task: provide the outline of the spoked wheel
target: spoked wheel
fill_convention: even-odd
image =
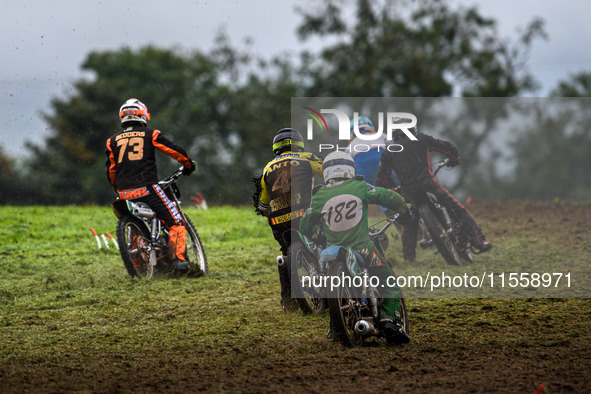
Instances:
[[[187,232],[186,243],[186,258],[193,272],[202,272],[207,275],[208,271],[208,266],[205,253],[198,234],[193,224],[189,218],[185,217],[186,222],[185,224]]]
[[[447,233],[435,214],[431,210],[428,204],[424,204],[419,207],[419,212],[421,217],[424,221],[426,227],[435,245],[448,264],[453,265],[463,265],[458,251]]]
[[[128,274],[132,277],[144,277],[149,279],[153,277],[155,273],[155,266],[150,263],[150,253],[148,249],[150,236],[145,227],[138,219],[130,216],[126,216],[119,220],[116,233],[118,243],[121,256]]]
[[[328,300],[328,304],[330,316],[331,328],[333,332],[334,338],[346,346],[361,346],[363,343],[363,339],[360,335],[356,334],[354,329],[356,322],[361,319],[360,305],[353,296],[352,289],[346,286],[339,286],[331,291]],[[337,277],[341,278],[349,275],[348,271],[343,262],[335,262],[329,267],[328,274],[329,277]]]
[[[301,311],[305,314],[323,312],[325,308],[325,303],[318,289],[313,287],[313,278],[320,274],[315,256],[309,251],[303,243],[299,241],[291,242],[288,252],[288,260],[290,265],[292,298],[295,298]]]

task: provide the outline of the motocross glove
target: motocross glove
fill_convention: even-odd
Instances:
[[[190,160],[191,167],[187,168],[188,167],[184,167],[182,171],[183,175],[189,175],[193,173],[195,171],[196,167],[196,163],[194,160]]]
[[[447,167],[455,167],[459,165],[460,165],[461,161],[460,157],[458,157],[454,160],[449,160],[447,164]]]

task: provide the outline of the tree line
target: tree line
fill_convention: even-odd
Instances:
[[[318,37],[329,43],[317,52],[305,51],[262,58],[232,44],[226,35],[220,33],[211,52],[147,46],[136,50],[127,48],[89,53],[81,68],[92,76],[74,81],[71,95],[52,99],[50,110],[42,115],[51,133],[41,144],[28,143],[29,158],[19,163],[0,149],[0,204],[108,204],[115,196],[105,177],[105,140],[119,129],[118,108],[127,99],[134,96],[147,104],[153,119],[148,123],[182,146],[198,161],[198,171],[188,180],[181,181],[185,196],[201,192],[210,204],[249,204],[253,188],[250,180],[272,157],[272,137],[278,129],[290,126],[290,101],[292,97],[517,97],[535,92],[539,85],[527,68],[527,58],[535,41],[546,38],[543,21],[535,18],[510,40],[499,37],[497,21],[482,15],[476,7],[454,6],[451,1],[426,0],[421,2],[356,0],[342,1],[324,0],[308,11],[297,10],[301,22],[296,33],[303,42]],[[476,121],[453,120],[454,127],[433,127],[438,136],[456,143],[464,159],[450,188],[455,192],[490,199],[520,198],[545,200],[557,197],[582,200],[591,198],[591,178],[584,173],[591,165],[591,138],[587,132],[588,119],[572,116],[572,104],[566,109],[546,113],[542,108],[528,108],[527,112],[537,114],[536,121],[513,133],[502,153],[493,144],[499,138],[498,123],[509,112],[485,113]],[[588,97],[591,92],[591,72],[568,77],[553,90],[552,97]],[[177,164],[165,157],[159,162],[161,177],[169,174]],[[585,99],[580,99],[580,113],[585,113]],[[465,108],[474,117],[480,108]]]

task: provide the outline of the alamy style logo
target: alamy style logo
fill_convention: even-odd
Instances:
[[[317,111],[309,107],[304,107],[304,113],[310,117],[307,121],[307,128],[306,139],[313,141],[315,124],[321,132],[329,132],[328,123],[322,114],[331,114],[336,117],[338,125],[338,141],[347,141],[345,146],[337,144],[323,143],[319,143],[319,152],[337,150],[347,151],[349,148],[348,143],[354,136],[367,143],[355,144],[354,149],[358,152],[367,151],[371,149],[386,150],[393,152],[399,152],[403,150],[403,145],[392,143],[394,133],[398,130],[403,133],[411,140],[415,141],[418,139],[412,131],[416,127],[417,121],[416,116],[410,113],[402,112],[387,112],[384,119],[384,112],[379,112],[377,117],[378,121],[378,128],[372,133],[362,133],[359,129],[359,112],[353,112],[353,122],[345,112],[337,109],[321,109]]]

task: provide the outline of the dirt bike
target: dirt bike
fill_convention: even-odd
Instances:
[[[155,212],[145,203],[121,199],[117,199],[112,204],[112,208],[118,219],[116,236],[124,266],[131,277],[144,277],[150,279],[157,273],[173,273],[176,269],[169,254],[169,234],[162,221],[157,217]],[[198,234],[193,224],[181,208],[180,193],[176,181],[184,174],[182,166],[171,175],[158,183],[175,206],[182,217],[187,231],[186,244],[186,259],[189,264],[189,273],[193,274],[208,273],[207,262],[203,247]]]
[[[292,237],[288,253],[287,263],[289,267],[292,297],[296,300],[300,309],[305,314],[325,312],[326,306],[326,301],[322,296],[321,289],[313,286],[311,280],[302,280],[302,278],[313,278],[317,276],[325,274],[320,268],[318,264],[319,256],[322,249],[320,245],[309,239],[297,230],[292,230],[290,237]]]
[[[439,204],[435,195],[427,192],[413,194],[413,198],[420,216],[419,223],[419,245],[423,248],[427,248],[434,245],[449,265],[462,265],[463,261],[469,263],[473,262],[472,250],[462,228],[462,223],[451,216],[447,209],[443,205]],[[434,178],[440,169],[449,164],[449,158],[439,163],[433,174]]]
[[[331,333],[336,340],[347,346],[363,346],[366,341],[373,337],[385,337],[388,343],[397,343],[397,334],[404,332],[408,338],[409,330],[408,318],[405,301],[401,292],[396,300],[399,305],[396,312],[399,325],[399,332],[387,334],[379,325],[380,321],[379,311],[382,300],[379,296],[378,287],[373,287],[369,281],[361,281],[362,287],[343,285],[329,289],[327,301],[330,315],[331,327]],[[322,253],[320,265],[327,265],[327,278],[359,277],[363,278],[368,272],[363,259],[350,248],[336,245],[326,248]],[[397,214],[380,221],[369,229],[370,237],[383,257],[388,246],[388,239],[385,232],[392,224],[396,223]],[[381,229],[377,229],[376,225],[386,220],[386,223]],[[347,281],[343,280],[343,284]]]

